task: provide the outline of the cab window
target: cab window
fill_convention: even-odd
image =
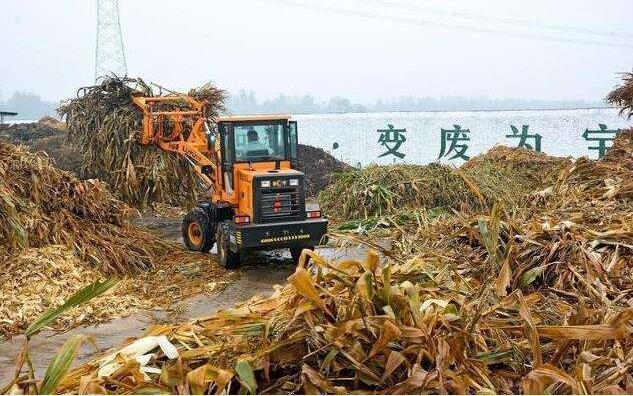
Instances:
[[[284,124],[242,124],[234,126],[235,158],[237,162],[254,162],[284,160],[286,159],[286,147],[284,139]]]
[[[298,157],[297,150],[298,146],[297,125],[297,121],[289,121],[289,156],[291,160],[296,160]]]

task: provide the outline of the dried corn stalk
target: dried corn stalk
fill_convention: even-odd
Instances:
[[[99,85],[80,89],[77,97],[63,102],[58,112],[67,121],[69,138],[80,145],[83,153],[83,173],[107,182],[117,197],[134,206],[144,208],[155,201],[179,205],[196,201],[196,179],[189,166],[174,154],[165,152],[154,146],[139,145],[136,140],[142,128],[142,112],[132,101],[133,96],[155,96],[154,90],[141,79],[121,78],[111,76],[103,79]],[[189,95],[207,103],[204,111],[206,116],[212,119],[224,110],[223,102],[227,93],[208,83],[198,88],[190,90]],[[162,104],[161,110],[172,110],[179,104]]]
[[[27,247],[39,247],[54,244],[63,244],[72,248],[78,256],[105,273],[125,273],[152,268],[154,259],[170,248],[156,237],[128,224],[127,220],[135,211],[113,197],[99,180],[78,180],[72,173],[60,170],[53,166],[47,157],[29,152],[25,149],[0,141],[0,259],[4,252],[11,252]]]
[[[606,101],[611,104],[621,108],[620,114],[625,115],[629,118],[633,117],[633,73],[623,73],[623,81],[621,85],[608,94]]]

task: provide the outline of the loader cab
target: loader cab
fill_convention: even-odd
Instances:
[[[297,123],[290,120],[290,116],[284,115],[258,115],[256,116],[231,116],[221,117],[216,121],[221,142],[222,162],[229,165],[244,163],[264,163],[295,160],[297,156]]]
[[[297,122],[291,121],[289,115],[256,115],[254,116],[230,116],[220,117],[216,120],[219,143],[222,175],[221,180],[222,186],[227,195],[226,200],[242,207],[241,199],[247,201],[246,188],[242,188],[239,197],[233,197],[235,190],[239,188],[239,170],[260,171],[266,171],[281,173],[292,168],[292,164],[297,158],[298,139],[297,134]],[[252,207],[252,202],[244,202]]]

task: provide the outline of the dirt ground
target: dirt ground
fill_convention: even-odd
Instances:
[[[274,285],[282,285],[294,270],[294,264],[288,252],[282,251],[255,253],[245,256],[240,270],[226,271],[218,266],[214,250],[202,256],[203,260],[180,268],[164,268],[160,266],[155,270],[129,282],[127,286],[127,298],[146,299],[153,301],[147,307],[124,310],[123,315],[104,315],[92,325],[81,324],[71,329],[51,329],[34,336],[29,343],[29,349],[37,374],[41,377],[53,357],[72,333],[84,334],[92,338],[95,343],[83,346],[75,364],[88,360],[97,354],[124,341],[127,337],[138,336],[149,326],[155,323],[180,321],[207,316],[219,310],[232,308],[236,304],[258,296],[266,296],[272,293]],[[181,220],[175,214],[170,217],[146,216],[137,221],[137,225],[143,226],[167,240],[182,243],[180,228]],[[11,380],[15,367],[15,360],[23,345],[24,336],[18,335],[0,343],[0,385]],[[337,249],[333,247],[321,247],[316,250],[323,256],[333,258],[354,255],[362,256],[363,252]],[[167,298],[158,298],[166,283],[181,289],[175,295],[183,297],[171,301]],[[90,309],[88,306],[75,309]],[[113,296],[114,302],[119,297]]]

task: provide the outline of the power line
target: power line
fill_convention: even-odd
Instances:
[[[508,17],[504,17],[475,13],[464,11],[451,10],[394,1],[386,0],[373,0],[373,3],[381,3],[387,6],[439,15],[455,17],[472,20],[505,24],[510,24],[516,26],[530,27],[553,30],[590,35],[594,35],[612,38],[633,38],[633,33],[596,29],[534,21],[523,19]],[[359,2],[363,4],[368,4],[362,0],[349,0],[355,2]]]
[[[545,34],[520,32],[504,29],[500,29],[440,22],[431,20],[383,14],[375,12],[360,10],[353,10],[337,7],[303,3],[298,1],[290,0],[268,0],[266,4],[274,3],[281,4],[303,9],[327,13],[336,13],[340,15],[344,15],[382,21],[387,21],[402,24],[449,30],[455,30],[476,33],[500,35],[507,37],[525,38],[546,41],[565,43],[590,45],[606,47],[623,48],[629,49],[633,48],[633,44],[621,43],[575,38],[555,36]]]

